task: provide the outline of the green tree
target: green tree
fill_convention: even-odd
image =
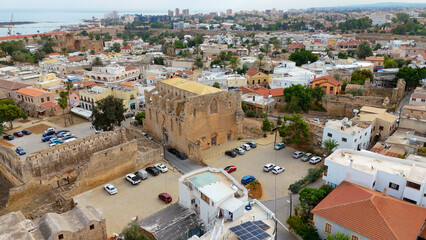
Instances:
[[[159,65],[164,65],[164,59],[161,57],[154,57],[154,64]]]
[[[252,118],[256,116],[256,114],[253,110],[249,110],[246,112],[246,116],[250,118]]]
[[[110,51],[114,51],[116,53],[120,53],[121,51],[121,45],[119,43],[115,43],[111,46]]]
[[[310,90],[311,94],[315,101],[315,105],[316,104],[318,105],[319,103],[325,95],[325,92],[323,91],[321,87],[317,86],[318,87],[310,88]]]
[[[202,59],[201,57],[197,57],[195,60],[195,66],[200,69],[203,68],[203,64]]]
[[[339,52],[337,56],[338,56],[339,59],[347,59],[349,57],[347,53],[343,52]]]
[[[60,98],[58,100],[58,104],[63,111],[64,120],[64,124],[66,127],[67,123],[66,125],[66,119],[65,110],[68,106],[68,92],[66,91],[61,91],[60,94]]]
[[[267,117],[265,117],[262,123],[261,130],[264,132],[269,132],[272,130],[272,126],[271,123]]]
[[[235,72],[236,66],[237,66],[239,62],[239,58],[235,57],[231,57],[229,60],[231,67]]]
[[[1,101],[0,102],[0,117],[1,121],[9,122],[10,128],[11,129],[13,129],[13,120],[19,118],[23,116],[23,114],[20,108],[15,105],[12,100],[3,100]]]
[[[97,129],[101,129],[104,131],[110,131],[114,130],[115,126],[120,126],[121,122],[125,120],[124,116],[125,110],[123,104],[123,100],[116,98],[112,96],[109,96],[96,102],[96,104],[92,111],[93,123],[92,121],[93,126]]]
[[[243,111],[246,112],[247,112],[248,108],[248,105],[244,102],[242,102],[242,106],[241,106]]]
[[[125,239],[128,240],[150,240],[150,238],[145,235],[140,229],[137,223],[135,222],[130,222],[122,231],[122,233]]]
[[[299,104],[300,101],[298,96],[292,96],[290,102],[289,102],[285,105],[285,109],[294,113],[294,112],[298,112],[302,111],[302,107]]]
[[[406,88],[410,89],[416,87],[420,85],[420,80],[425,79],[426,77],[426,68],[420,68],[402,67],[398,71],[394,80],[395,81],[401,78],[405,79],[406,84]]]
[[[92,63],[92,66],[103,66],[104,65],[101,59],[99,58],[101,57],[96,57]]]
[[[295,143],[299,144],[303,142],[306,144],[310,141],[310,132],[309,125],[303,120],[301,115],[299,114],[292,114],[291,116],[285,115],[284,118],[285,124],[282,125],[279,129],[279,133],[282,138],[285,139],[285,142],[290,143]]]
[[[327,196],[327,192],[325,190],[321,189],[306,187],[300,191],[299,194],[299,200],[304,202],[310,206],[312,208],[316,206],[318,204]]]
[[[372,81],[374,77],[373,73],[371,71],[367,70],[363,70],[358,69],[354,71],[351,76],[351,83],[354,84],[358,84],[363,85],[366,79],[370,79]]]
[[[326,239],[327,240],[350,240],[350,236],[346,234],[338,232],[332,235],[328,235]]]
[[[145,112],[139,112],[139,113],[135,115],[135,120],[137,120],[141,126],[143,123],[143,119],[145,119]]]
[[[181,49],[185,48],[185,46],[184,41],[180,40],[175,40],[174,45],[175,48],[177,49]]]
[[[347,89],[346,92],[348,94],[352,94],[354,96],[362,96],[363,94],[362,90],[360,89]]]
[[[406,23],[409,19],[410,18],[409,14],[405,13],[397,13],[397,20],[402,23]]]
[[[323,148],[327,153],[327,155],[330,155],[333,150],[334,149],[339,146],[338,142],[334,139],[331,138],[324,140],[323,144]]]
[[[289,103],[292,101],[298,100],[297,101],[296,105],[299,106],[300,110],[306,111],[309,107],[312,101],[311,89],[309,87],[300,85],[301,84],[296,84],[298,85],[293,85],[287,88],[284,88],[284,98],[285,102]],[[296,97],[296,99],[294,98],[292,97]]]
[[[281,126],[283,122],[282,121],[281,116],[278,116],[277,121],[277,126],[280,127]]]
[[[366,42],[362,42],[364,43],[359,44],[355,52],[356,52],[356,54],[359,59],[364,59],[369,56],[372,56],[373,54],[370,45]]]
[[[260,68],[263,64],[263,61],[262,63],[264,56],[263,54],[258,54],[257,58],[258,56],[258,64]]]
[[[62,47],[61,50],[60,54],[63,55],[67,55],[68,53],[68,51],[66,47]]]
[[[70,109],[69,109],[71,124],[73,124],[73,120],[71,110],[70,94],[71,94],[73,90],[73,83],[69,81],[67,81],[66,80],[65,85],[68,95],[68,105]]]
[[[384,68],[398,68],[398,63],[394,60],[387,58],[384,62]]]
[[[289,56],[289,60],[294,61],[298,67],[309,62],[311,62],[312,63],[317,61],[318,60],[318,56],[314,55],[311,51],[308,51],[303,48],[301,50],[297,50]]]
[[[213,87],[221,89],[220,88],[220,84],[218,82],[214,82]]]

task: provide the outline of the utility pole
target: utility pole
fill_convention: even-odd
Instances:
[[[292,215],[292,193],[293,192],[289,191],[290,201],[289,217],[293,216]]]

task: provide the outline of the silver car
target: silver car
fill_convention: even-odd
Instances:
[[[311,153],[310,153],[306,153],[302,156],[301,161],[305,162],[310,160],[309,159],[313,156]]]

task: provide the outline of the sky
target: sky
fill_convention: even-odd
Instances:
[[[90,10],[106,10],[159,11],[167,12],[168,9],[173,9],[177,8],[184,9],[189,8],[191,13],[201,12],[224,11],[230,8],[234,10],[261,10],[274,8],[286,10],[294,8],[299,9],[314,7],[325,7],[376,3],[383,2],[399,2],[424,3],[424,0],[302,0],[298,1],[292,0],[206,0],[158,0],[154,1],[150,0],[0,0],[0,10],[13,9],[51,9]]]

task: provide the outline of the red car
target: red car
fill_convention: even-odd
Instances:
[[[14,132],[13,135],[18,137],[22,137],[25,135],[20,131],[18,132]]]
[[[172,197],[167,193],[160,193],[158,196],[158,198],[166,203],[166,204],[172,202]]]
[[[229,166],[228,166],[224,169],[227,173],[231,173],[237,170],[237,168],[233,165]]]

